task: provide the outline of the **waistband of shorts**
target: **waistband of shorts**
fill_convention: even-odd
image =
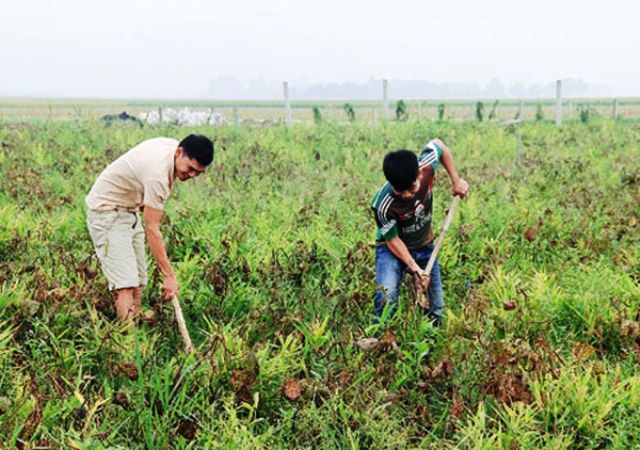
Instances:
[[[97,210],[89,208],[87,208],[87,212],[90,213],[96,214],[114,212],[122,212],[138,214],[143,211],[138,209],[134,210],[127,209],[121,208],[115,208],[103,210]]]

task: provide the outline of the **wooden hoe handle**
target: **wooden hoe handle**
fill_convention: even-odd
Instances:
[[[460,196],[454,196],[441,231],[438,237],[432,253],[425,269],[425,272],[430,275],[443,242],[445,234],[451,223],[460,200]],[[418,292],[418,302],[423,308],[428,309],[429,307],[429,301],[427,296],[422,292]]]
[[[193,351],[193,345],[183,317],[182,310],[180,304],[178,300],[177,295],[173,295],[171,299],[175,313],[176,319],[184,345],[184,350],[187,355]]]

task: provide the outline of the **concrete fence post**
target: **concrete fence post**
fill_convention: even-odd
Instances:
[[[284,100],[285,112],[285,121],[287,125],[291,125],[292,121],[291,107],[290,103],[289,94],[289,89],[288,82],[284,80],[283,85]]]
[[[388,87],[388,81],[387,79],[383,79],[383,116],[384,120],[388,120],[389,118],[389,108]]]
[[[233,110],[234,120],[234,124],[235,126],[239,126],[241,124],[241,120],[238,107],[234,107]]]
[[[516,116],[516,119],[523,119],[524,107],[524,101],[520,100],[519,105],[518,103],[518,108]]]
[[[556,83],[556,125],[561,127],[562,123],[562,80],[557,80]]]

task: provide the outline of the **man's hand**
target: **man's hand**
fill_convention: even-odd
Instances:
[[[177,279],[175,275],[170,275],[164,277],[162,286],[164,298],[165,300],[169,300],[174,295],[178,294],[178,283]]]
[[[457,178],[455,182],[453,183],[451,191],[453,196],[458,195],[461,197],[465,197],[467,194],[469,187],[468,183],[463,179],[461,178]]]
[[[426,291],[427,288],[430,282],[430,276],[424,269],[418,268],[414,273],[414,275],[418,289],[422,292]]]

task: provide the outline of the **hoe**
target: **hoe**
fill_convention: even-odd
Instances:
[[[180,304],[178,300],[177,295],[173,295],[171,299],[172,303],[175,313],[176,319],[178,326],[184,345],[184,350],[186,354],[192,353],[193,349],[193,345],[188,331],[185,323]]]

